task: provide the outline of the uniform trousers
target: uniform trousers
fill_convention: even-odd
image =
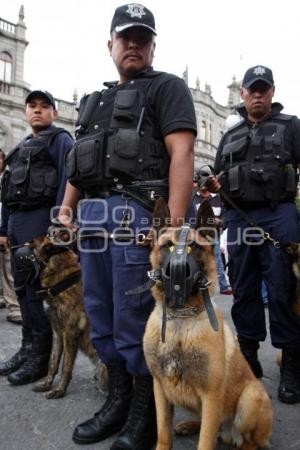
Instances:
[[[292,270],[292,263],[290,255],[281,248],[274,245],[271,241],[262,239],[259,235],[258,230],[253,230],[241,217],[237,211],[230,209],[225,213],[225,220],[228,231],[227,244],[228,248],[230,279],[235,302],[232,308],[232,317],[239,337],[255,341],[264,341],[267,335],[264,305],[262,301],[261,291],[262,279],[266,284],[269,295],[269,301],[268,305],[271,339],[273,346],[277,348],[294,347],[300,347],[300,330],[299,321],[293,312],[292,307],[296,283]],[[300,241],[299,217],[294,203],[282,203],[273,208],[267,207],[246,211],[247,215],[275,239],[283,243]]]
[[[92,326],[91,338],[99,356],[104,363],[112,365],[125,364],[129,373],[135,376],[149,374],[143,353],[142,340],[148,318],[154,307],[154,301],[149,290],[141,294],[126,295],[126,291],[138,287],[148,280],[147,272],[150,268],[149,249],[134,242],[117,242],[113,239],[91,238],[79,239],[80,259],[82,270],[84,293],[84,304]],[[81,234],[92,234],[97,231],[102,230],[111,233],[120,231],[125,217],[131,221],[129,226],[134,236],[143,231],[146,235],[151,225],[151,213],[136,202],[121,195],[115,195],[105,199],[90,199],[81,201],[78,207],[78,216]]]
[[[40,298],[36,295],[36,291],[42,288],[38,279],[33,283],[26,283],[27,273],[16,269],[14,258],[14,249],[12,252],[12,269],[15,287],[19,303],[21,308],[22,320],[22,325],[25,333],[35,335],[47,335],[51,334],[51,325],[45,313],[43,303]],[[42,208],[28,211],[16,211],[11,213],[9,217],[8,228],[8,236],[11,246],[22,245],[36,237],[43,236],[47,234],[48,227],[51,225],[49,208]]]

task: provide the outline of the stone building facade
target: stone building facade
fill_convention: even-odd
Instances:
[[[25,137],[25,135],[30,133],[30,128],[25,120],[24,113],[24,107],[25,99],[30,91],[30,85],[24,79],[24,64],[25,50],[28,44],[25,34],[26,32],[26,26],[24,20],[24,9],[22,6],[19,12],[19,18],[18,23],[14,24],[5,20],[0,17],[0,146],[6,153]],[[56,99],[58,114],[59,117],[55,124],[63,127],[72,133],[77,115],[75,108],[76,97],[73,102],[68,102],[60,99]]]
[[[7,152],[15,146],[30,130],[24,119],[24,101],[30,90],[30,86],[24,79],[24,64],[25,50],[28,44],[26,37],[26,26],[24,20],[24,9],[22,6],[19,12],[18,23],[13,24],[0,17],[0,148]],[[213,99],[210,86],[206,83],[204,91],[200,89],[200,83],[197,79],[195,88],[190,88],[194,103],[197,117],[198,133],[195,145],[195,169],[204,164],[213,164],[216,150],[224,129],[226,118],[231,112],[234,105],[239,103],[239,85],[234,78],[229,88],[228,104],[224,106],[219,104]],[[58,114],[57,125],[65,128],[73,133],[77,114],[75,107],[77,100],[75,93],[72,103],[61,99],[56,99]],[[182,76],[188,85],[188,68]]]
[[[235,105],[239,104],[240,98],[239,89],[240,91],[240,85],[233,76],[232,84],[228,86],[229,90],[229,96],[227,106],[220,105],[213,99],[210,85],[206,84],[204,91],[200,89],[200,84],[198,78],[196,82],[196,88],[190,88],[192,95],[196,112],[198,132],[195,144],[195,167],[196,169],[205,164],[213,165],[218,145],[221,138],[224,132],[226,119],[232,112]]]

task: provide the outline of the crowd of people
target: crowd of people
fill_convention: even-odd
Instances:
[[[151,229],[154,201],[161,196],[168,201],[172,226],[180,226],[194,214],[198,204],[208,200],[214,209],[219,238],[226,229],[228,261],[224,267],[218,238],[214,246],[220,293],[233,296],[232,316],[240,348],[257,378],[263,377],[263,368],[258,358],[259,343],[266,339],[265,310],[262,298],[262,281],[267,289],[272,346],[282,349],[282,363],[278,396],[280,402],[300,403],[300,325],[292,309],[295,284],[290,257],[277,242],[300,241],[299,219],[295,204],[298,167],[300,163],[300,119],[282,113],[282,105],[272,102],[275,89],[272,70],[260,65],[248,69],[242,81],[241,96],[244,104],[237,109],[241,119],[223,135],[216,155],[214,175],[205,170],[193,172],[193,151],[197,125],[192,97],[186,83],[175,75],[153,70],[152,65],[156,44],[156,25],[152,12],[141,4],[128,4],[117,8],[112,18],[108,48],[118,74],[118,81],[106,83],[103,90],[84,97],[80,102],[75,140],[63,129],[52,125],[58,114],[53,96],[45,90],[33,90],[25,100],[25,115],[32,131],[6,156],[1,195],[2,207],[0,235],[3,294],[8,310],[7,320],[22,322],[22,340],[19,352],[0,364],[0,372],[13,386],[30,383],[46,375],[51,347],[51,326],[36,291],[40,288],[39,279],[32,281],[16,265],[14,258],[15,250],[34,237],[45,235],[51,222],[51,208],[58,207],[57,220],[66,227],[85,236],[80,249],[85,308],[91,323],[91,340],[108,372],[108,391],[106,401],[91,418],[76,426],[72,439],[78,444],[96,443],[118,432],[111,450],[150,449],[156,440],[156,420],[152,378],[144,358],[142,341],[146,323],[154,305],[150,291],[133,296],[124,294],[147,281],[150,247],[128,239],[120,245],[110,238],[116,229],[134,236],[141,228],[145,234]],[[12,256],[12,276],[9,269],[10,252]]]

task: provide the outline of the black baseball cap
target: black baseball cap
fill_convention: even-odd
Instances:
[[[261,65],[257,65],[248,69],[245,74],[242,82],[242,86],[246,88],[248,88],[256,82],[258,81],[262,81],[269,85],[270,86],[274,86],[274,82],[272,70],[266,67]]]
[[[45,90],[33,90],[35,91],[31,91],[26,98],[25,103],[26,104],[28,103],[35,98],[42,98],[54,108],[54,110],[56,110],[56,106],[54,98],[52,95],[52,94]]]
[[[155,24],[155,20],[153,15],[151,11],[141,4],[135,3],[119,6],[115,11],[112,21],[111,26],[111,32],[114,31],[118,33],[126,29],[133,27],[141,27],[150,30],[156,36]]]

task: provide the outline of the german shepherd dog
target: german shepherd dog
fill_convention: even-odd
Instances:
[[[164,343],[161,338],[162,321],[165,297],[163,282],[159,279],[151,289],[156,301],[156,305],[147,323],[144,338],[144,351],[147,363],[154,380],[154,389],[157,417],[158,438],[156,450],[168,450],[172,448],[172,427],[173,405],[179,405],[187,408],[198,415],[199,420],[179,423],[174,430],[179,434],[188,434],[200,431],[197,450],[214,450],[219,435],[225,444],[230,444],[240,450],[254,450],[268,445],[272,429],[272,408],[270,399],[261,382],[255,378],[248,364],[241,353],[236,340],[218,308],[213,306],[218,323],[218,332],[212,328],[205,308],[203,291],[197,289],[186,299],[185,308],[200,311],[194,315],[183,317],[167,307],[167,319]],[[200,271],[210,280],[216,281],[216,271],[212,248],[205,237],[200,234],[199,229],[204,224],[213,223],[213,213],[209,204],[205,201],[198,214],[196,229],[190,229],[187,249],[197,262]],[[180,230],[167,227],[165,232],[161,233],[151,253],[151,262],[153,271],[161,271],[167,252],[172,252],[177,243]],[[159,201],[154,212],[154,217],[163,217],[166,206]],[[210,284],[209,292],[213,292],[214,284]]]
[[[33,239],[29,244],[41,269],[40,276],[41,285],[45,294],[44,298],[49,307],[47,311],[49,316],[53,332],[52,347],[47,376],[44,380],[35,384],[33,388],[35,392],[49,392],[45,395],[48,399],[64,397],[72,376],[72,372],[78,349],[79,349],[95,363],[97,359],[96,352],[90,341],[89,335],[90,331],[90,325],[83,306],[82,282],[80,276],[80,268],[77,256],[74,251],[62,247],[61,251],[52,238],[47,236]],[[62,355],[63,355],[62,373],[58,385],[52,389],[52,384],[57,373]],[[60,292],[55,292],[55,288],[70,278],[71,282]]]

